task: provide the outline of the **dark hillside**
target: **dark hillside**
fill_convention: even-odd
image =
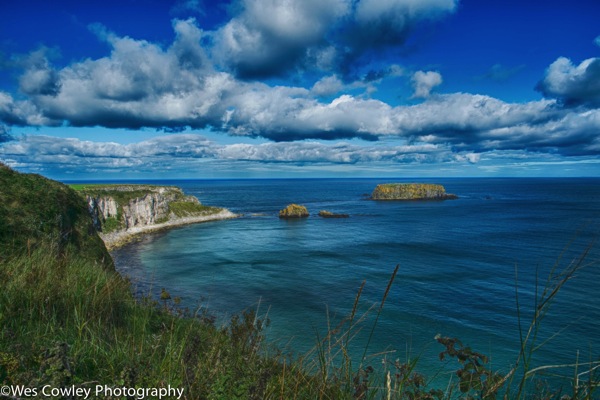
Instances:
[[[25,174],[19,173],[0,163],[0,244],[0,258],[5,259],[13,255],[19,255],[26,252],[30,253],[42,245],[49,246],[61,256],[74,252],[84,259],[101,264],[105,267],[114,269],[113,261],[95,230],[84,199],[68,186],[35,174]]]

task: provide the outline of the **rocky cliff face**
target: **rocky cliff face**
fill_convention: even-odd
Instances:
[[[100,187],[86,190],[85,195],[90,213],[97,229],[102,232],[117,230],[128,230],[135,227],[143,227],[163,223],[178,216],[171,208],[172,203],[177,203],[181,202],[201,206],[199,201],[194,196],[185,196],[180,188],[170,187],[142,186],[137,185],[114,186]]]
[[[86,195],[86,199],[88,204],[88,209],[93,220],[94,225],[97,230],[101,231],[103,222],[105,222],[109,218],[118,218],[118,210],[116,201],[112,197],[104,196],[94,197],[90,195]]]
[[[442,185],[436,184],[408,183],[393,183],[389,184],[381,184],[376,187],[372,194],[371,199],[376,200],[438,200],[457,199],[456,195],[446,193],[445,189]]]
[[[92,216],[94,224],[106,246],[110,249],[123,245],[139,234],[182,225],[207,221],[233,218],[237,216],[225,209],[202,205],[195,196],[186,196],[181,189],[174,187],[165,187],[145,185],[86,185],[78,190],[86,198],[89,212]]]

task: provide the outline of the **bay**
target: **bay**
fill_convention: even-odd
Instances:
[[[145,236],[142,240],[112,252],[119,271],[132,279],[139,293],[159,293],[162,288],[183,299],[184,306],[206,308],[221,320],[252,307],[272,321],[266,331],[269,341],[296,354],[306,353],[327,330],[351,312],[358,287],[366,281],[359,305],[362,312],[380,303],[395,265],[400,266],[368,347],[369,363],[419,357],[419,370],[432,377],[443,368],[436,355],[444,349],[433,340],[436,333],[456,338],[491,358],[492,368],[507,372],[519,351],[518,314],[526,326],[535,307],[535,298],[556,263],[560,269],[575,260],[598,238],[600,213],[600,179],[459,178],[418,181],[444,184],[448,192],[460,196],[457,200],[438,202],[375,202],[366,198],[378,183],[409,180],[353,179],[223,180],[151,181],[155,184],[177,185],[209,205],[222,206],[243,215],[238,219],[193,225]],[[600,348],[600,297],[596,295],[600,278],[598,245],[592,245],[582,270],[562,289],[543,322],[539,342],[552,337],[535,355],[536,365],[572,363],[578,360],[599,360]],[[350,348],[355,357],[361,358],[377,313],[370,312]],[[276,213],[290,203],[305,204],[312,216],[302,220],[280,220]],[[317,216],[319,209],[351,215],[346,219],[324,219]],[[520,306],[517,310],[516,285]]]

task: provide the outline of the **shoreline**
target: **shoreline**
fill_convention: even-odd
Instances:
[[[99,231],[98,234],[103,241],[107,250],[111,251],[132,242],[136,238],[142,235],[177,227],[198,223],[236,218],[240,215],[231,212],[227,209],[223,209],[217,213],[206,215],[194,216],[172,219],[163,223],[144,226],[139,226],[124,230],[117,231],[105,234]]]

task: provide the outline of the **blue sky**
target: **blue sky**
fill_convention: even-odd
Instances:
[[[4,0],[0,5],[0,160],[18,170],[60,179],[317,177],[582,176],[600,175],[600,1],[430,0],[239,0],[218,2],[203,0],[52,1]]]

